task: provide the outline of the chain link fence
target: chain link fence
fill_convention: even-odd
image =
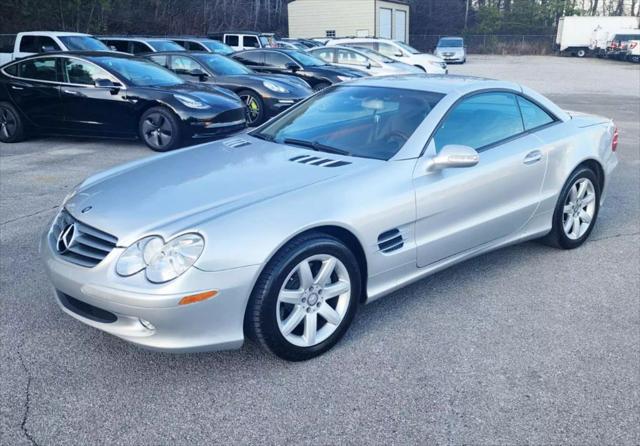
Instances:
[[[482,54],[541,55],[554,53],[555,35],[494,35],[482,34],[480,35],[464,35],[468,53]],[[417,49],[426,52],[433,52],[439,39],[446,35],[428,35],[412,34],[410,37],[410,44]]]

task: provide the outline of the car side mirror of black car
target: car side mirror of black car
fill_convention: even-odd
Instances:
[[[195,69],[191,71],[190,70],[189,75],[196,77],[197,77],[200,82],[205,82],[209,75],[200,69]]]
[[[111,94],[115,94],[119,91],[122,86],[120,83],[116,83],[112,81],[109,79],[96,79],[93,85],[97,88],[101,88],[110,89]]]
[[[290,71],[294,72],[298,71],[300,67],[296,64],[292,62],[290,62],[285,65],[285,68]]]

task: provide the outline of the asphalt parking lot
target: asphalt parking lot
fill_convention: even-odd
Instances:
[[[516,444],[639,444],[640,432],[640,66],[603,60],[547,57],[471,56],[465,66],[452,66],[450,71],[520,81],[538,90],[566,108],[612,117],[620,128],[619,166],[611,181],[608,198],[589,241],[577,251],[561,251],[534,243],[511,247],[468,261],[362,308],[346,338],[329,353],[306,363],[285,363],[249,344],[238,351],[176,356],[145,351],[82,324],[63,314],[54,302],[37,251],[37,240],[67,192],[87,175],[123,162],[154,155],[140,143],[61,138],[39,138],[12,145],[0,144],[0,445],[128,444]]]

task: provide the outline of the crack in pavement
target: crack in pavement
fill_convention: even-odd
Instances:
[[[39,214],[50,211],[57,208],[59,206],[57,205],[52,207],[43,209],[40,210],[30,214],[18,217],[2,222],[0,222],[0,226],[3,226],[7,224],[11,223],[27,218],[32,217]]]
[[[18,350],[18,354],[21,366],[24,370],[27,377],[26,394],[24,407],[24,411],[21,423],[21,429],[25,437],[29,440],[31,444],[38,446],[38,444],[33,437],[29,432],[26,426],[30,410],[31,398],[31,389],[32,377],[30,372],[26,366],[25,361],[19,348]]]

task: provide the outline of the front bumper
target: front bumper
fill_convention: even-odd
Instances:
[[[115,261],[125,249],[116,247],[98,266],[88,268],[69,263],[55,254],[45,234],[41,241],[40,252],[53,285],[55,299],[63,311],[81,322],[138,345],[155,350],[177,352],[207,351],[240,348],[244,340],[243,325],[245,308],[254,282],[259,270],[258,265],[215,272],[205,272],[194,267],[173,281],[163,285],[150,284],[141,273],[128,278],[119,277],[114,270]],[[182,297],[214,289],[219,291],[215,297],[197,303],[177,305]]]

